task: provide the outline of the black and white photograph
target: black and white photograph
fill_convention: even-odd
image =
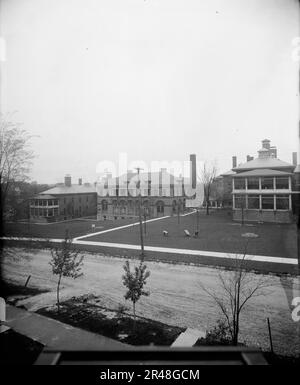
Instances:
[[[188,382],[201,379],[201,367],[209,365],[253,365],[298,367],[300,361],[300,1],[292,0],[0,0],[0,366],[94,365],[97,382],[133,383],[143,380]]]

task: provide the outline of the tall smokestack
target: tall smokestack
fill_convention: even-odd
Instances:
[[[68,173],[65,177],[65,186],[67,187],[71,187],[71,177]]]
[[[237,158],[238,157],[234,156],[232,158],[232,168],[236,168],[237,166]]]
[[[297,166],[297,152],[293,152],[292,155],[292,159],[294,167],[295,166]]]
[[[192,188],[195,189],[196,187],[197,182],[196,169],[196,155],[194,154],[190,154],[190,177],[192,184]]]

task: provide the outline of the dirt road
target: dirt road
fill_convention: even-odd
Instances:
[[[214,301],[200,288],[200,283],[209,289],[218,290],[218,269],[198,266],[175,265],[153,262],[147,262],[148,267],[151,273],[147,286],[151,293],[149,297],[143,297],[137,305],[137,314],[156,320],[170,324],[198,329],[204,331],[214,326],[220,315]],[[271,286],[263,295],[252,299],[246,307],[241,318],[241,329],[240,340],[269,349],[269,340],[266,322],[266,317],[270,318],[272,330],[274,348],[277,353],[288,354],[300,354],[300,323],[292,321],[290,305],[293,297],[300,297],[300,278],[266,276]],[[124,259],[86,253],[83,270],[84,275],[76,280],[64,278],[62,282],[61,298],[65,299],[74,296],[91,293],[99,296],[102,305],[112,308],[125,303],[124,297],[125,289],[122,283],[122,279]],[[31,275],[30,285],[52,291],[20,301],[29,309],[33,311],[56,302],[56,277],[52,275],[50,262],[50,251],[40,250],[31,251],[19,249],[15,249],[12,256],[4,258],[2,266],[4,278],[16,284],[24,284],[28,276]],[[258,275],[250,273],[254,282],[258,279]]]

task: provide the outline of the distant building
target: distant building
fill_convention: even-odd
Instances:
[[[80,179],[76,185],[72,184],[71,176],[67,175],[65,178],[65,182],[34,196],[30,201],[30,220],[34,222],[52,222],[82,217],[96,216],[97,212],[97,198],[96,187],[88,183],[82,184],[82,179]]]
[[[102,189],[98,188],[98,204],[97,215],[98,219],[112,219],[133,218],[139,216],[140,204],[142,217],[151,218],[173,215],[184,212],[186,205],[186,200],[191,198],[186,193],[184,179],[168,173],[166,169],[162,169],[157,172],[145,173],[141,172],[138,176],[138,172],[128,171],[127,174],[116,178],[107,178],[106,182],[103,184]],[[191,163],[191,187],[196,188],[196,159],[195,155],[191,155],[190,159]],[[141,197],[138,195],[141,191]],[[139,187],[137,187],[140,181]]]
[[[270,140],[266,139],[262,141],[262,147],[258,152],[258,157],[254,159],[248,157],[247,162],[240,164],[232,169],[232,199],[233,219],[240,221],[243,219],[247,221],[275,222],[282,223],[289,223],[293,221],[293,194],[295,191],[295,187],[297,159],[296,153],[293,154],[293,164],[285,162],[277,158],[277,151],[276,147],[270,145]]]

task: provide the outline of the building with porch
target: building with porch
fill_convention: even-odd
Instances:
[[[290,223],[293,221],[293,199],[295,175],[295,171],[297,164],[297,153],[293,153],[293,164],[285,162],[277,158],[277,150],[275,146],[271,147],[269,139],[262,140],[262,147],[258,152],[258,157],[241,164],[233,168],[232,183],[232,201],[233,219],[240,221],[252,221],[267,222]]]
[[[30,221],[35,222],[53,222],[83,217],[93,216],[95,217],[97,213],[97,198],[96,187],[88,183],[82,184],[82,179],[79,179],[78,184],[72,184],[71,176],[67,175],[65,178],[65,183],[61,183],[54,187],[36,195],[31,199],[29,204],[30,214]]]

